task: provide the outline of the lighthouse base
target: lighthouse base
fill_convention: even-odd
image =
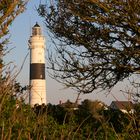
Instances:
[[[30,101],[29,101],[31,106],[33,106],[37,104],[39,105],[46,104],[46,82],[44,78],[44,80],[40,79],[42,80],[39,79],[35,79],[37,80],[31,80],[30,83],[31,87],[30,94]]]

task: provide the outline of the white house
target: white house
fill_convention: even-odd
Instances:
[[[110,103],[110,108],[115,110],[119,110],[123,112],[124,113],[134,113],[134,106],[132,102],[130,101],[112,101],[111,105]]]

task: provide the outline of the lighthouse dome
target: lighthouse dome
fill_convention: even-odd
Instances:
[[[36,22],[37,23],[33,26],[36,27],[40,27],[38,23]]]

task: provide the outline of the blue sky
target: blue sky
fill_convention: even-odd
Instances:
[[[14,48],[5,58],[7,62],[11,61],[15,63],[13,64],[16,65],[16,70],[18,71],[23,63],[23,61],[25,57],[29,51],[28,46],[28,40],[30,36],[31,28],[37,21],[41,26],[42,26],[44,34],[46,38],[46,47],[52,44],[47,34],[46,30],[47,30],[44,25],[43,20],[41,17],[39,17],[35,7],[37,7],[40,1],[38,0],[30,0],[27,6],[27,7],[26,11],[17,17],[10,27],[10,33],[11,37],[10,40],[10,44],[8,45],[9,49],[14,47]],[[60,84],[54,80],[49,77],[47,73],[46,72],[47,78],[46,76],[47,84],[47,102],[50,103],[54,104],[58,104],[60,100],[63,102],[67,101],[67,99],[70,99],[70,101],[75,101],[77,94],[76,92],[70,89],[64,89],[64,87]],[[105,94],[101,93],[96,94],[94,93],[87,95],[82,95],[81,97],[81,101],[85,99],[89,99],[94,100],[98,99],[106,103],[106,104],[110,104],[112,100],[116,100],[115,99],[111,94],[112,94],[119,100],[126,100],[123,95],[118,91],[123,88],[124,88],[123,84],[121,82],[119,85],[115,87],[113,91],[107,97]],[[22,70],[18,76],[17,79],[22,85],[28,85],[29,83],[29,54]],[[47,61],[46,64],[47,66]]]

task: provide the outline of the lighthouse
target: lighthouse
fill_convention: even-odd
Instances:
[[[32,28],[32,33],[29,40],[30,58],[30,89],[29,102],[31,106],[35,106],[33,105],[37,104],[39,105],[46,104],[46,88],[45,71],[45,39],[42,33],[41,28],[37,22]]]

